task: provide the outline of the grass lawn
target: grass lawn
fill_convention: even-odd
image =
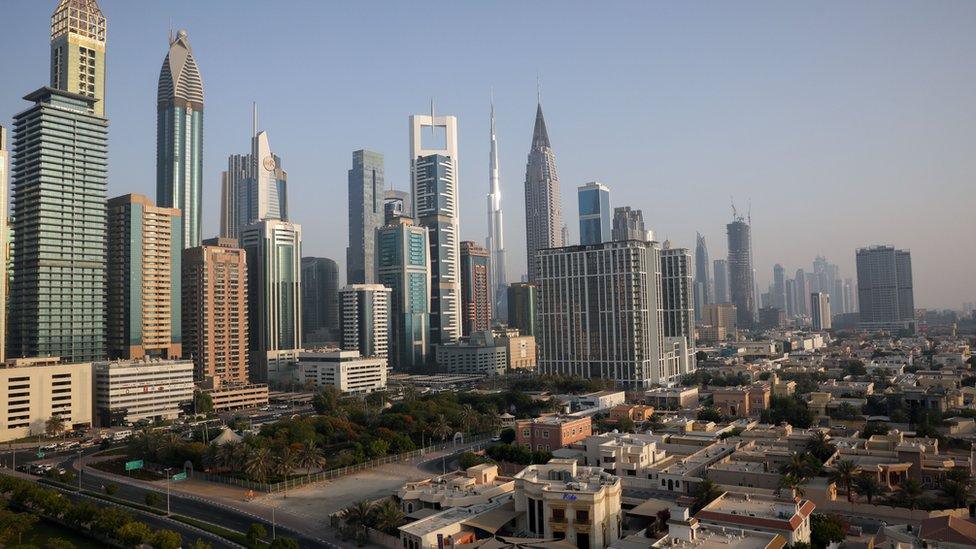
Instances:
[[[89,466],[102,471],[123,476],[127,476],[135,479],[151,481],[160,480],[166,478],[162,475],[145,469],[140,469],[129,471],[125,471],[125,463],[129,460],[124,457],[123,458],[98,462],[89,464]]]

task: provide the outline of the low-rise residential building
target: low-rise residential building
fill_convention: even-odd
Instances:
[[[438,510],[451,508],[486,504],[502,495],[514,491],[515,484],[513,478],[498,476],[498,465],[485,463],[471,467],[462,472],[457,472],[419,481],[406,483],[397,493],[402,510],[408,515],[420,509],[434,509]]]
[[[873,382],[865,381],[848,381],[830,380],[819,384],[819,392],[829,393],[834,397],[865,397],[874,394],[874,386]]]
[[[592,423],[590,417],[580,417],[556,415],[552,415],[531,419],[517,420],[515,424],[516,440],[517,445],[525,446],[534,451],[552,451],[583,440],[592,434]]]
[[[573,410],[585,410],[604,411],[609,410],[615,406],[626,403],[626,395],[625,391],[606,390],[580,395],[573,395],[568,398],[572,406]]]
[[[346,394],[363,394],[386,389],[387,383],[387,359],[382,357],[361,357],[358,351],[343,351],[335,349],[306,350],[299,353],[298,366],[300,379],[317,387],[333,386]]]
[[[649,546],[656,548],[692,547],[702,549],[782,549],[788,545],[788,540],[782,535],[749,529],[718,527],[703,523],[696,518],[691,516],[688,507],[677,505],[670,509],[667,534]],[[647,546],[647,539],[633,535],[623,540],[613,549],[639,549]]]
[[[539,538],[563,540],[574,547],[591,548],[610,547],[620,538],[622,525],[621,498],[621,484],[619,478],[597,467],[579,466],[575,460],[564,460],[554,459],[543,465],[530,465],[515,476],[515,511],[520,515],[519,520],[524,522],[526,531]]]
[[[99,426],[127,425],[140,420],[176,419],[192,404],[194,389],[194,363],[188,360],[145,359],[141,360],[98,362],[93,365],[95,415]]]
[[[812,501],[798,498],[791,499],[745,493],[726,492],[701,509],[695,516],[700,524],[718,528],[724,527],[764,532],[783,536],[790,545],[798,543],[810,543],[811,526],[810,518],[816,506]]]
[[[674,410],[697,408],[699,403],[699,392],[697,387],[685,388],[681,387],[673,388],[656,388],[648,390],[644,393],[644,397],[645,403],[657,409]]]
[[[713,393],[713,406],[726,415],[734,417],[747,417],[751,415],[756,415],[769,408],[771,393],[771,388],[767,383],[747,386],[716,388]]]
[[[499,343],[506,347],[507,357],[507,367],[509,371],[521,372],[534,371],[537,365],[536,342],[535,337],[531,335],[521,335],[517,329],[510,329],[498,330],[494,330],[495,336]]]
[[[623,418],[627,418],[638,423],[642,423],[651,419],[654,413],[654,408],[650,406],[638,404],[619,404],[610,409],[609,417],[613,420],[618,421]]]
[[[584,465],[600,467],[625,481],[629,478],[646,478],[649,469],[662,463],[667,456],[666,452],[658,447],[659,436],[623,433],[607,433],[587,437],[582,443],[584,450]]]
[[[44,433],[47,421],[55,416],[61,419],[66,431],[89,427],[92,423],[92,363],[60,364],[58,357],[32,359],[12,359],[0,366],[0,392],[4,405],[0,411],[0,443]]]

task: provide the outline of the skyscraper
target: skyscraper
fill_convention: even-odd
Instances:
[[[490,119],[489,185],[489,193],[487,198],[488,214],[488,235],[486,239],[486,246],[490,255],[490,270],[491,274],[490,289],[492,305],[492,314],[494,318],[500,319],[505,317],[507,298],[507,280],[506,261],[499,175],[497,143],[495,125],[494,105],[492,100]]]
[[[301,329],[301,247],[302,239],[301,226],[276,219],[266,219],[249,225],[241,230],[241,243],[246,252],[248,271],[248,300],[250,363],[250,369],[253,381],[266,382],[277,377],[281,364],[302,348]]]
[[[338,265],[331,258],[303,257],[301,261],[302,279],[301,291],[302,299],[302,339],[304,344],[324,344],[333,340],[338,336],[339,316],[338,288],[339,280]]]
[[[7,262],[8,237],[7,233],[9,181],[8,182],[9,155],[7,147],[7,129],[0,125],[0,362],[6,361],[6,344],[4,334],[6,334],[7,310],[7,285],[8,281],[7,270]]]
[[[405,370],[421,369],[426,366],[429,349],[431,282],[428,232],[425,227],[415,225],[410,217],[398,217],[378,230],[376,240],[377,282],[392,289],[390,313],[389,364],[394,368]]]
[[[235,239],[216,238],[203,241],[201,246],[183,250],[182,269],[183,355],[193,360],[196,382],[212,377],[217,387],[223,384],[244,384],[248,382],[249,358],[248,276],[246,254]]]
[[[695,287],[695,308],[696,318],[700,319],[703,305],[714,302],[714,296],[710,265],[707,247],[704,236],[696,232],[695,269],[695,275],[694,279]]]
[[[354,284],[346,286],[339,291],[341,348],[348,351],[358,351],[360,356],[388,358],[388,350],[391,289],[381,284]]]
[[[386,189],[384,196],[384,201],[387,205],[391,202],[396,202],[400,204],[399,212],[401,216],[413,218],[414,217],[412,207],[413,206],[410,192],[393,189]]]
[[[687,374],[695,369],[695,315],[694,304],[697,300],[694,295],[694,288],[692,272],[692,258],[690,250],[683,248],[672,248],[668,246],[660,251],[661,268],[663,331],[665,346],[674,348],[677,357],[678,369],[677,374]]]
[[[154,206],[147,196],[130,194],[108,200],[108,270],[107,345],[109,359],[138,359],[148,356],[179,359],[182,355],[182,320],[181,261],[184,241],[182,231],[184,226],[179,209]]]
[[[35,105],[15,116],[13,204],[13,272],[9,300],[8,357],[54,356],[68,363],[96,361],[105,358],[107,120],[96,114],[97,98],[88,93],[82,95],[50,88],[43,88],[25,97]]]
[[[791,278],[787,278],[785,281],[785,312],[788,319],[794,318],[797,314],[797,304],[796,306],[797,297],[795,285],[795,280]]]
[[[785,275],[785,271],[781,264],[776,263],[773,269],[773,285],[771,289],[771,306],[781,311],[786,312],[786,298]]]
[[[348,225],[349,239],[346,251],[346,268],[347,284],[372,284],[375,280],[375,230],[384,224],[384,167],[383,156],[379,153],[366,150],[353,151],[353,166],[348,172]]]
[[[51,18],[51,88],[86,96],[93,99],[92,106],[92,113],[100,118],[105,116],[105,65],[107,22],[95,0],[60,0]]]
[[[551,146],[540,102],[537,106],[537,110],[531,146],[527,162],[525,184],[525,207],[527,262],[528,282],[534,282],[537,275],[536,251],[564,245],[564,226],[562,218],[559,178],[556,170],[555,155]]]
[[[642,211],[638,209],[632,209],[628,206],[614,208],[613,225],[611,239],[615,241],[628,240],[647,240],[647,231],[645,227],[643,218]]]
[[[810,294],[812,326],[815,331],[830,330],[832,322],[831,303],[829,294],[825,292],[815,292]]]
[[[534,336],[536,332],[536,285],[531,283],[512,283],[508,289],[508,299],[509,303],[508,320],[509,327],[519,329],[520,335]]]
[[[611,240],[612,223],[610,201],[610,188],[598,182],[592,182],[578,187],[578,205],[580,237],[580,245],[587,245],[597,244]]]
[[[754,326],[755,320],[756,300],[752,256],[751,227],[742,216],[735,216],[732,222],[727,225],[728,249],[728,265],[730,301],[736,305],[738,327],[748,329]]]
[[[797,296],[796,303],[796,309],[795,314],[804,316],[808,314],[807,296],[811,293],[808,278],[803,270],[804,269],[797,269],[794,279],[795,295]]]
[[[911,257],[909,250],[897,250],[890,246],[872,246],[856,250],[857,284],[861,328],[869,330],[914,330],[915,326],[913,284]]]
[[[730,303],[728,272],[728,262],[724,259],[718,259],[713,261],[715,296],[715,303]]]
[[[431,278],[430,327],[431,344],[447,343],[458,340],[462,333],[460,320],[461,300],[459,253],[459,218],[457,198],[458,167],[457,146],[457,118],[452,116],[414,115],[410,119],[410,171],[415,214],[418,224],[428,229],[429,235]],[[443,146],[436,140],[443,135]],[[430,140],[430,147],[425,146],[425,138]],[[428,130],[431,136],[424,137]]]
[[[156,200],[159,207],[178,208],[182,214],[183,230],[182,248],[199,246],[201,242],[203,155],[203,123],[204,95],[202,79],[185,30],[180,30],[175,37],[170,36],[169,50],[163,62],[159,77],[157,97],[157,155]]]
[[[463,333],[467,336],[477,332],[487,331],[491,329],[492,311],[492,303],[490,297],[490,284],[491,275],[489,251],[473,242],[469,241],[463,241],[460,248],[461,258],[461,275],[462,319]]]

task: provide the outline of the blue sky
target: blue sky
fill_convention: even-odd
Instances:
[[[486,224],[489,87],[495,89],[510,279],[524,271],[523,178],[535,107],[536,75],[541,75],[544,107],[562,182],[564,214],[574,240],[577,233],[575,187],[595,179],[612,187],[612,204],[642,208],[649,227],[678,246],[693,246],[696,230],[706,235],[712,259],[724,255],[730,196],[745,210],[751,199],[756,265],[763,288],[776,261],[793,271],[823,253],[851,277],[855,247],[883,242],[912,250],[918,307],[953,307],[975,299],[976,235],[974,175],[976,171],[976,2],[763,2],[352,2],[225,0],[99,0],[109,20],[107,113],[111,121],[110,197],[132,191],[155,196],[155,92],[169,25],[187,30],[204,78],[206,91],[204,233],[217,232],[219,175],[229,154],[248,151],[251,101],[259,102],[260,122],[289,173],[291,218],[304,226],[306,255],[323,255],[344,263],[346,238],[345,187],[352,150],[366,147],[386,154],[387,182],[407,188],[407,116],[428,110],[432,95],[438,112],[459,116],[461,237],[483,242]],[[48,82],[49,17],[56,0],[0,0],[0,75],[0,124],[28,106],[20,97]]]

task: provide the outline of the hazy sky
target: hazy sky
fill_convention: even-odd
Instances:
[[[712,259],[724,256],[730,195],[744,211],[751,200],[756,266],[763,289],[775,262],[810,270],[813,256],[823,254],[853,278],[854,248],[881,242],[912,250],[917,307],[953,307],[976,298],[976,180],[976,2],[540,2],[358,2],[223,0],[99,0],[109,22],[107,113],[110,119],[110,197],[132,191],[155,197],[155,105],[158,73],[167,48],[167,26],[188,29],[206,89],[204,233],[213,236],[218,229],[219,175],[229,154],[249,151],[251,100],[259,102],[260,121],[289,174],[291,220],[303,224],[305,255],[328,256],[344,265],[346,238],[346,175],[353,150],[366,147],[386,154],[387,181],[402,190],[408,186],[408,114],[428,111],[432,95],[438,112],[459,116],[461,237],[483,243],[486,224],[489,87],[494,85],[510,279],[518,279],[525,266],[523,179],[534,114],[537,75],[541,75],[543,104],[562,182],[564,213],[573,241],[577,234],[575,187],[595,179],[612,187],[612,204],[642,208],[649,228],[678,246],[693,246],[696,230],[706,235]],[[0,124],[28,106],[22,96],[49,82],[49,18],[56,0],[0,0]]]

